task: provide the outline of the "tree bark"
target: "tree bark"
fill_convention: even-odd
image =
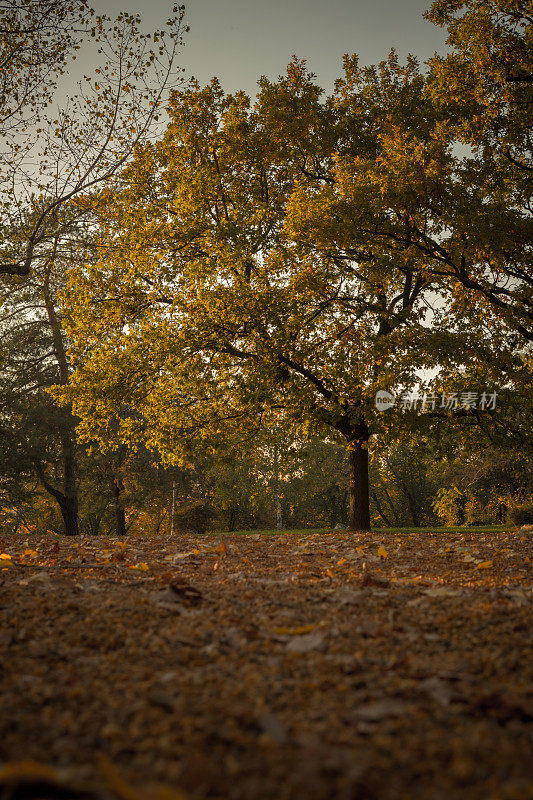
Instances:
[[[371,493],[372,498],[375,502],[376,508],[380,516],[388,527],[393,527],[390,521],[386,515],[382,507],[378,496],[376,491]]]
[[[42,484],[45,489],[58,503],[60,510],[66,535],[75,536],[79,534],[78,510],[78,500],[77,495],[69,496],[52,486],[46,479],[42,466],[36,462],[36,469]]]
[[[117,476],[114,481],[113,486],[115,518],[116,530],[116,534],[120,539],[126,535],[126,524],[124,503],[123,501],[124,485],[120,476]]]
[[[237,517],[237,510],[235,507],[231,507],[229,511],[228,520],[228,531],[231,532],[235,531],[236,527]]]
[[[77,484],[76,443],[75,423],[69,410],[69,415],[60,433],[63,452],[64,492],[53,490],[44,478],[44,470],[40,476],[44,487],[58,502],[63,520],[66,535],[79,535],[79,508]],[[42,292],[53,340],[54,350],[58,367],[60,382],[65,385],[69,378],[69,364],[64,342],[60,319],[57,314],[50,285],[50,278],[55,262],[59,240],[55,238],[52,253],[45,266]]]
[[[65,534],[69,536],[76,536],[79,534],[78,511],[78,501],[77,497],[64,497],[58,500],[65,530]]]
[[[370,531],[369,490],[368,450],[365,442],[355,441],[350,444],[349,455],[350,474],[349,481],[349,529],[353,531]]]

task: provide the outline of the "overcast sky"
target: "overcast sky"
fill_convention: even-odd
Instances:
[[[193,75],[204,85],[216,74],[226,92],[232,92],[240,88],[255,94],[257,78],[263,74],[273,79],[283,72],[292,55],[307,59],[310,69],[317,74],[319,84],[331,91],[334,80],[341,75],[343,53],[358,53],[362,64],[376,63],[384,58],[394,45],[402,59],[411,51],[423,62],[437,50],[444,51],[445,32],[422,18],[431,0],[331,0],[201,0],[189,0],[186,4],[186,18],[191,29],[186,38],[181,60],[189,76]],[[93,0],[94,7],[99,11],[114,15],[121,10],[140,11],[147,26],[154,29],[162,25],[171,13],[173,4],[167,0]]]

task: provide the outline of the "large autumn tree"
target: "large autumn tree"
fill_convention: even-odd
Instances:
[[[282,425],[309,432],[332,429],[343,435],[350,457],[350,526],[355,529],[369,529],[368,444],[370,437],[392,421],[374,409],[375,390],[407,388],[416,381],[417,369],[436,364],[438,357],[431,307],[444,291],[424,276],[424,254],[407,254],[398,259],[393,247],[363,243],[356,224],[359,211],[344,183],[344,165],[377,157],[379,115],[360,105],[352,115],[343,108],[344,84],[325,102],[304,65],[296,60],[275,84],[263,79],[255,107],[243,92],[227,97],[216,82],[175,94],[170,110],[171,120],[163,140],[138,149],[136,160],[124,173],[121,190],[101,194],[100,262],[73,271],[65,303],[76,370],[68,390],[60,392],[81,419],[80,434],[109,444],[110,431],[119,431],[116,441],[143,442],[170,461],[179,459],[192,437],[215,449],[228,430],[248,436],[261,426]],[[420,78],[412,65],[402,69],[393,58],[370,78],[377,105],[385,89],[394,100],[389,111],[399,123],[428,127],[431,109],[420,101]]]

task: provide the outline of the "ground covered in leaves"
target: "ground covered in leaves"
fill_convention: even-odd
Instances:
[[[513,531],[485,534],[451,533],[442,529],[434,534],[350,534],[345,531],[304,535],[189,536],[67,539],[51,535],[0,537],[0,798],[121,798],[125,800],[200,798],[303,800],[525,800],[533,797],[531,774],[532,664],[529,642],[532,593],[528,578],[531,535]]]

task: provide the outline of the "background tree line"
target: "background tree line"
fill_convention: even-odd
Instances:
[[[2,336],[1,413],[4,515],[21,523],[59,514],[66,533],[112,529],[122,536],[131,524],[155,530],[168,526],[172,493],[183,511],[183,523],[203,527],[210,517],[230,529],[271,526],[278,505],[286,525],[419,525],[438,521],[475,522],[504,521],[508,508],[531,495],[531,351],[533,308],[531,257],[531,22],[525,2],[453,2],[438,0],[427,16],[448,29],[453,52],[420,68],[414,57],[402,66],[394,53],[376,67],[360,67],[355,56],[345,58],[345,71],[327,99],[302,61],[294,59],[278,81],[261,80],[255,107],[243,92],[226,96],[216,79],[208,87],[178,86],[175,59],[183,28],[183,8],[169,23],[168,38],[140,33],[138,18],[122,14],[116,26],[81,4],[3,3],[2,56],[7,68],[3,105]],[[376,411],[376,390],[430,389],[428,370],[438,391],[499,390],[499,408],[492,413],[436,407],[426,414]],[[88,82],[75,119],[64,111],[47,121],[44,108],[63,69],[84,36],[103,43],[104,65]],[[45,144],[38,177],[22,167],[37,142],[29,134],[38,125]],[[45,61],[35,62],[26,52],[44,44]],[[63,38],[75,15],[79,38]],[[163,107],[169,124],[158,128]],[[94,122],[94,102],[103,110]]]

